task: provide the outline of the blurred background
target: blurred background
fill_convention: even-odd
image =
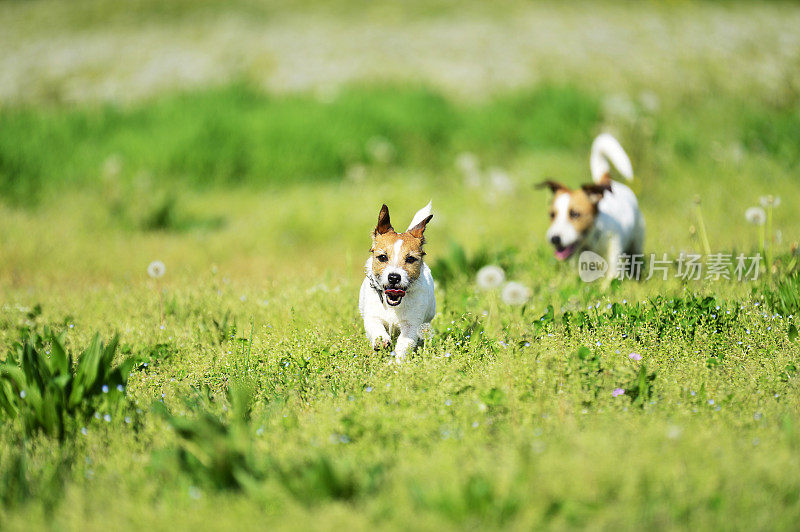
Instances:
[[[589,180],[588,153],[592,138],[602,130],[615,133],[630,154],[636,174],[634,185],[649,225],[647,252],[676,253],[697,248],[693,201],[699,195],[714,250],[755,249],[758,237],[743,215],[767,193],[784,198],[775,212],[775,244],[789,247],[798,236],[793,212],[800,161],[800,10],[794,2],[600,2],[456,1],[84,0],[70,2],[41,0],[0,2],[0,286],[13,290],[137,280],[151,260],[159,258],[188,279],[215,266],[242,280],[270,282],[338,275],[357,282],[379,206],[388,202],[394,219],[406,222],[416,209],[433,199],[435,218],[428,235],[431,261],[456,242],[469,252],[513,248],[552,261],[543,237],[549,196],[532,185],[548,176],[574,186]]]

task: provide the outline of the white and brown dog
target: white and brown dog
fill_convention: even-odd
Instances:
[[[591,145],[590,166],[593,182],[573,190],[563,184],[550,180],[540,183],[538,187],[548,187],[554,194],[549,213],[551,224],[545,236],[554,247],[556,259],[565,260],[577,253],[587,250],[595,252],[608,262],[607,281],[618,276],[620,258],[623,254],[637,255],[642,253],[645,234],[645,223],[635,195],[629,187],[610,178],[611,163],[626,180],[633,180],[633,172],[630,160],[619,142],[609,134],[605,133],[598,136]]]
[[[391,224],[387,205],[383,205],[379,214],[377,225],[372,233],[372,246],[365,267],[366,276],[360,288],[359,301],[359,310],[364,322],[367,337],[375,350],[388,349],[393,336],[397,336],[395,355],[400,360],[416,347],[422,328],[428,325],[435,315],[434,283],[430,269],[424,262],[424,233],[427,224],[432,218],[430,203],[415,214],[406,232],[396,233]]]

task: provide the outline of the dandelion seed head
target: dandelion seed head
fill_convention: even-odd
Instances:
[[[499,266],[493,265],[486,265],[477,272],[476,283],[481,290],[490,290],[498,288],[502,285],[505,280],[505,272]]]
[[[748,222],[754,225],[760,226],[764,224],[766,220],[766,214],[763,208],[759,207],[749,207],[745,212],[745,217]]]
[[[520,283],[511,281],[504,286],[501,296],[503,302],[509,305],[522,305],[526,303],[531,296],[531,290],[526,286]]]
[[[152,278],[157,279],[161,278],[165,273],[166,269],[165,264],[161,261],[156,260],[152,262],[148,265],[147,271],[148,275]]]

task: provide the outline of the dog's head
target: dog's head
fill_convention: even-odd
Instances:
[[[409,288],[421,273],[424,255],[423,246],[425,241],[423,235],[427,224],[433,216],[429,215],[413,227],[402,233],[396,233],[391,225],[388,208],[384,203],[381,209],[376,227],[372,233],[371,262],[372,273],[384,292],[387,303],[391,306],[399,305]]]
[[[612,189],[608,183],[584,185],[577,189],[573,190],[558,182],[548,180],[538,184],[539,188],[548,188],[554,193],[549,212],[551,223],[546,234],[547,240],[554,246],[556,259],[565,260],[582,247],[585,239],[594,225],[598,210],[598,204],[605,193]]]

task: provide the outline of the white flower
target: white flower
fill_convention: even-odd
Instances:
[[[472,152],[462,152],[456,157],[455,166],[459,169],[463,176],[465,185],[469,188],[478,188],[481,183],[481,173],[478,159]]]
[[[362,183],[366,181],[367,175],[367,168],[362,164],[356,164],[349,167],[346,171],[346,179],[354,183]]]
[[[161,278],[165,274],[166,268],[164,263],[160,261],[152,261],[147,268],[147,272],[150,277],[156,279]]]
[[[502,299],[506,304],[513,305],[522,305],[526,303],[531,296],[531,291],[528,287],[517,282],[508,282],[504,287],[501,295]]]
[[[505,280],[505,273],[501,267],[494,265],[488,265],[480,269],[477,273],[476,281],[479,288],[483,290],[489,290],[499,288]]]
[[[623,94],[614,94],[616,95],[611,95],[604,99],[603,104],[603,110],[606,115],[612,118],[618,118],[632,122],[637,118],[637,111],[635,106],[627,96]]]
[[[119,176],[121,172],[122,168],[122,161],[119,155],[115,154],[110,156],[103,162],[102,172],[105,178],[115,178]]]
[[[751,207],[746,210],[745,215],[746,220],[750,223],[756,225],[764,225],[766,218],[766,214],[763,208],[759,207]]]
[[[759,199],[761,206],[765,208],[769,206],[778,207],[781,201],[779,196],[766,195],[768,196],[761,196]]]
[[[394,156],[395,152],[394,147],[388,139],[377,136],[371,138],[367,143],[366,150],[374,161],[381,163],[389,163]]]
[[[639,101],[641,105],[646,111],[650,113],[654,113],[658,111],[660,107],[660,100],[657,94],[653,92],[649,91],[644,91],[639,94]]]
[[[493,192],[504,194],[508,194],[514,191],[514,182],[505,171],[499,168],[492,168],[488,170],[489,183]]]
[[[459,170],[466,174],[469,174],[478,171],[479,167],[479,162],[477,156],[470,152],[463,152],[458,154],[456,158],[455,163]]]

